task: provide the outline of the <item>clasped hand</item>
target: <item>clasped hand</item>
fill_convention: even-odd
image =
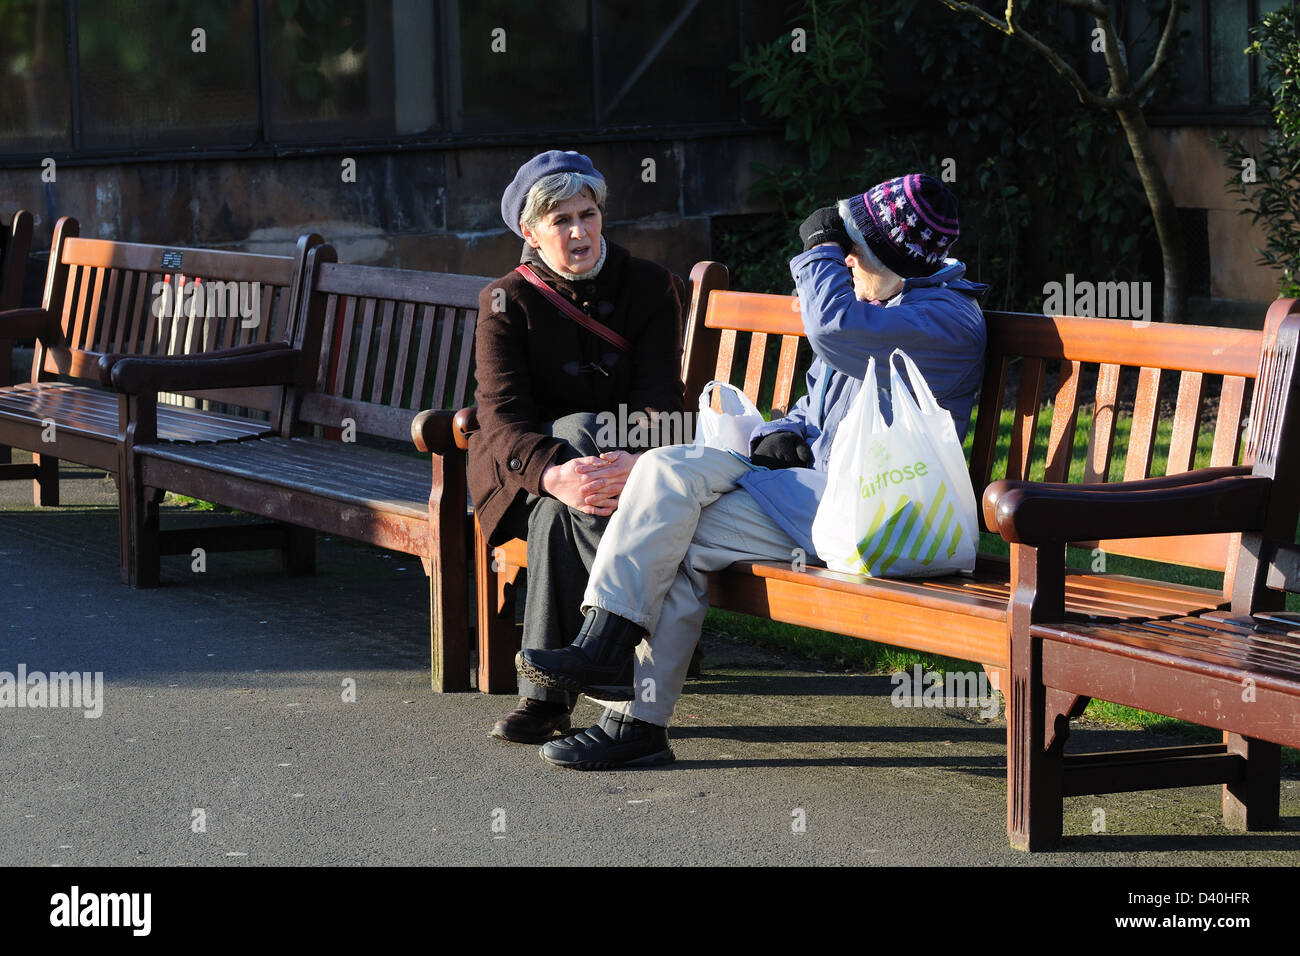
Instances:
[[[562,464],[549,466],[543,473],[541,483],[543,491],[572,508],[590,515],[609,516],[618,506],[619,497],[639,456],[625,451],[610,451],[600,455],[576,458]]]

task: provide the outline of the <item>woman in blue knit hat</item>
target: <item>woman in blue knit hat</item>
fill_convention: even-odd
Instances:
[[[682,411],[681,354],[682,284],[674,275],[654,263],[634,257],[602,235],[607,183],[584,154],[550,149],[525,162],[505,191],[500,208],[506,225],[524,241],[520,267],[482,290],[475,336],[478,432],[469,441],[468,480],[478,520],[491,547],[526,534],[528,553],[523,648],[542,649],[566,646],[582,622],[581,599],[596,548],[638,455],[638,450],[604,446],[597,440],[629,431],[601,426],[622,417]],[[537,743],[568,727],[577,694],[521,681],[519,706],[495,725],[493,735],[506,741]]]

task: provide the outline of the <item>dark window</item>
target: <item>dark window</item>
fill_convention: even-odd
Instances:
[[[65,4],[50,0],[18,0],[0,4],[0,64],[3,80],[0,90],[0,153],[30,153],[68,150],[71,146],[71,128],[66,33]]]
[[[637,0],[597,0],[595,7],[600,61],[598,117],[599,124],[625,125],[661,122],[720,122],[738,115],[740,104],[739,92],[731,87],[735,74],[728,68],[740,58],[739,11],[735,5],[697,0],[675,0],[671,3],[648,4]]]
[[[438,64],[433,6],[425,0],[266,0],[266,41],[269,90],[267,136],[272,141],[350,140],[424,134],[436,129],[439,125],[436,79]]]
[[[454,129],[469,132],[500,132],[520,130],[587,128],[592,125],[594,61],[590,31],[590,5],[588,0],[552,0],[546,3],[521,4],[514,0],[454,0],[447,4],[447,15],[455,20],[449,35],[460,36],[456,51],[460,59],[448,100]]]
[[[785,10],[760,0],[564,0],[159,0],[0,0],[0,51],[5,86],[0,89],[0,163],[25,164],[45,155],[79,158],[152,157],[229,149],[265,151],[318,144],[538,141],[549,133],[596,135],[642,127],[742,127],[758,121],[732,81],[743,46],[783,30]]]
[[[255,12],[252,0],[118,0],[112,4],[80,3],[75,5],[79,115],[78,146],[84,149],[104,149],[249,143],[258,137],[257,57]],[[194,31],[201,29],[206,52],[195,52]]]

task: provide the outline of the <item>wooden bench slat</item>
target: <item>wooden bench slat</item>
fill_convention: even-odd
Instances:
[[[792,406],[792,393],[800,339],[795,336],[784,336],[782,338],[772,404],[772,419],[786,416]]]
[[[349,373],[350,354],[355,333],[356,321],[357,297],[348,296],[338,337],[338,357],[333,379],[326,390],[331,395],[341,395],[345,393],[347,377]]]
[[[372,449],[358,449],[322,439],[268,437],[249,442],[217,445],[177,447],[166,445],[145,446],[149,458],[200,467],[207,472],[228,475],[320,496],[326,496],[377,512],[391,512],[428,522],[429,473],[426,462]],[[304,482],[302,473],[292,470],[295,457],[316,463]],[[318,443],[328,446],[326,455],[312,445]]]
[[[1155,445],[1156,423],[1158,416],[1160,383],[1162,370],[1155,368],[1143,368],[1139,374],[1123,480],[1128,481],[1149,477],[1152,457]]]
[[[161,272],[164,253],[179,253],[182,257],[181,270],[188,276],[198,276],[204,279],[237,276],[242,280],[259,282],[264,285],[288,286],[293,280],[293,257],[221,250],[141,244],[76,237],[65,240],[62,261],[69,264],[154,273]]]
[[[1068,632],[1053,625],[1036,625],[1030,628],[1033,636],[1157,665],[1174,671],[1229,680],[1240,689],[1243,676],[1249,675],[1259,687],[1268,686],[1275,691],[1300,693],[1299,675],[1291,667],[1248,664],[1223,660],[1220,655],[1205,652],[1186,642],[1174,642],[1134,625],[1118,625],[1091,627],[1071,626]]]
[[[404,388],[406,384],[410,346],[413,337],[415,318],[415,305],[408,301],[403,303],[400,322],[400,332],[391,390],[387,404],[400,407],[420,408],[418,397],[408,402],[404,401]]]
[[[1168,462],[1166,473],[1170,475],[1184,473],[1192,469],[1204,396],[1204,382],[1202,373],[1184,371],[1181,375],[1173,425]]]
[[[1107,482],[1113,448],[1116,411],[1116,401],[1121,365],[1107,363],[1099,366],[1092,432],[1089,445],[1083,480],[1084,484]]]
[[[734,330],[728,329],[720,333],[719,342],[718,359],[716,364],[715,379],[722,382],[730,382],[737,339],[737,334]],[[714,400],[714,410],[720,410],[720,399],[715,393]]]
[[[88,348],[95,351],[99,351],[100,320],[105,274],[105,269],[96,269],[93,282],[93,288],[86,323],[85,341]]]
[[[474,359],[474,339],[477,316],[477,310],[466,309],[462,312],[463,330],[461,336],[461,348],[453,397],[455,406],[460,407],[469,400],[470,369]]]
[[[1072,626],[1067,635],[1058,636],[1046,634],[1052,629],[1050,625],[1031,629],[1035,635],[1050,636],[1072,643],[1078,638],[1087,641],[1102,641],[1124,648],[1126,655],[1137,659],[1158,660],[1168,666],[1191,671],[1214,672],[1221,675],[1250,673],[1300,681],[1300,660],[1263,649],[1244,648],[1238,643],[1216,640],[1190,630],[1172,626],[1171,622],[1153,621],[1141,624],[1123,623],[1110,625]]]
[[[376,307],[376,300],[368,297],[364,302],[362,313],[361,329],[359,337],[355,371],[353,377],[350,397],[355,400],[361,400],[364,389],[366,374],[369,368],[368,361],[371,349],[371,342],[374,329],[374,318]]]
[[[991,480],[1000,422],[1000,410],[1007,379],[1008,358],[1002,356],[995,356],[986,362],[978,404],[974,440],[971,453],[970,470],[973,486],[978,489],[986,487]],[[981,509],[977,509],[977,517],[981,530],[988,530]]]
[[[433,405],[434,399],[426,400],[426,386],[428,381],[429,363],[429,352],[439,310],[435,306],[421,305],[418,311],[420,330],[411,389],[411,408],[442,407]]]
[[[388,367],[390,343],[395,309],[395,303],[391,300],[384,300],[382,309],[379,332],[380,336],[378,353],[374,365],[374,371],[373,382],[370,395],[370,401],[374,403],[382,402]]]
[[[1074,446],[1078,407],[1078,386],[1081,370],[1081,363],[1074,360],[1062,360],[1059,365],[1058,386],[1053,405],[1053,412],[1046,455],[1044,480],[1048,482],[1067,482]]]
[[[766,351],[767,334],[760,332],[754,332],[751,336],[744,381],[742,390],[757,406]]]
[[[1238,464],[1240,460],[1242,415],[1246,379],[1239,376],[1225,376],[1223,380],[1210,463],[1211,466],[1228,466]]]
[[[438,324],[440,338],[435,382],[431,405],[436,408],[446,407],[446,383],[450,373],[452,340],[454,336],[456,324],[456,310],[449,308],[438,308],[440,318]]]
[[[1013,480],[1028,480],[1034,456],[1043,381],[1044,360],[1040,358],[1026,358],[1022,364],[1017,400],[1015,424],[1012,429],[1006,478]]]

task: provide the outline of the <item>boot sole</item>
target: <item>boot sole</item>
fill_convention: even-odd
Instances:
[[[615,761],[601,760],[569,762],[560,762],[551,759],[544,754],[540,754],[541,758],[552,765],[566,769],[585,771],[614,770],[630,767],[661,765],[675,761],[675,756],[671,748],[664,751],[627,761]]]
[[[577,693],[582,693],[599,700],[616,701],[628,701],[636,699],[632,686],[595,685],[582,683],[565,674],[560,674],[540,669],[518,654],[516,661],[519,671],[530,681],[540,686],[564,690]]]

